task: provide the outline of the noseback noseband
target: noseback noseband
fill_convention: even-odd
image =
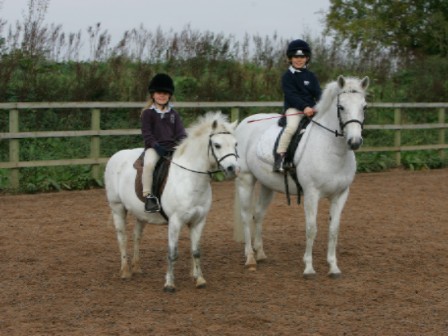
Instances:
[[[355,119],[351,119],[347,121],[344,124],[342,121],[341,114],[342,106],[340,105],[339,98],[341,94],[348,93],[357,93],[361,94],[363,93],[356,90],[347,90],[349,91],[344,91],[340,92],[337,96],[337,112],[340,126],[341,132],[341,136],[345,135],[344,134],[344,129],[348,124],[352,123],[356,123],[360,124],[361,128],[362,129],[363,129],[364,123],[359,120]]]
[[[229,132],[217,132],[219,133],[214,133],[210,134],[209,139],[208,151],[210,152],[211,151],[214,158],[219,168],[221,161],[230,156],[234,156],[238,159],[238,155],[236,150],[235,148],[235,153],[229,153],[218,159],[214,151],[214,149],[212,145],[212,138],[214,135],[223,134],[232,134]]]

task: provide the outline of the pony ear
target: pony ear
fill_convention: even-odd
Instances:
[[[233,131],[234,130],[235,130],[238,124],[238,120],[235,120],[235,121],[230,124],[230,125]]]
[[[367,87],[369,86],[370,81],[368,76],[366,76],[362,79],[361,84],[361,86],[364,90],[368,88]]]
[[[337,82],[340,88],[342,89],[345,85],[345,79],[343,75],[339,75],[337,79]]]
[[[215,119],[212,124],[212,130],[215,130],[216,129],[218,125],[218,121]]]

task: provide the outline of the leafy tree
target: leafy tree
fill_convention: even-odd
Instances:
[[[351,48],[362,50],[369,53],[381,50],[388,51],[393,55],[404,56],[434,55],[443,56],[448,56],[448,0],[403,0],[399,1],[379,0],[330,0],[331,5],[326,17],[326,28],[335,38],[348,41]]]

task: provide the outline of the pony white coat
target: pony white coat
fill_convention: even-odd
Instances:
[[[337,80],[328,84],[317,107],[318,112],[308,126],[294,155],[294,162],[299,182],[302,187],[304,195],[304,208],[306,220],[306,250],[304,256],[305,269],[304,277],[313,277],[315,273],[312,261],[312,250],[317,231],[316,219],[319,199],[328,198],[330,202],[330,211],[327,259],[330,277],[337,277],[342,273],[337,265],[336,248],[341,214],[349,193],[349,188],[355,176],[356,166],[354,151],[362,145],[362,129],[366,104],[365,95],[369,82],[368,76],[361,80],[339,76]],[[257,114],[244,119],[237,128],[235,133],[238,143],[240,173],[236,180],[235,217],[235,238],[241,241],[244,234],[246,265],[250,270],[255,270],[257,262],[266,258],[263,248],[262,231],[262,222],[275,191],[286,192],[283,174],[272,173],[274,141],[281,130],[273,114]],[[288,182],[291,194],[298,194],[295,184],[290,177]],[[260,188],[257,198],[253,188],[258,180]]]
[[[226,117],[219,112],[206,114],[187,130],[188,136],[179,146],[173,155],[164,191],[161,197],[161,205],[168,218],[168,267],[164,289],[170,292],[175,291],[173,267],[178,255],[178,242],[180,231],[185,224],[189,227],[193,265],[192,274],[196,282],[196,287],[201,288],[205,286],[206,282],[202,274],[200,263],[200,239],[212,201],[210,178],[210,172],[218,169],[225,173],[227,177],[234,177],[237,171],[236,142],[233,133],[237,123],[230,124]],[[111,210],[121,256],[121,265],[120,274],[122,278],[130,278],[133,273],[141,273],[139,250],[143,230],[146,223],[157,224],[165,224],[167,220],[159,213],[144,213],[144,203],[137,197],[134,185],[136,170],[132,167],[135,161],[143,151],[143,148],[122,150],[113,155],[107,163],[105,171],[105,183],[107,198]],[[134,248],[131,269],[128,264],[126,226],[126,216],[129,211],[136,217],[136,223],[134,229]]]

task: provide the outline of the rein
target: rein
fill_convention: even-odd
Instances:
[[[312,119],[311,118],[311,122],[312,122],[328,131],[332,133],[337,137],[343,137],[344,135],[344,129],[348,124],[352,123],[356,123],[360,124],[362,129],[363,129],[364,125],[364,123],[356,119],[352,119],[347,121],[344,123],[342,122],[341,115],[342,106],[340,105],[339,100],[340,95],[346,93],[357,93],[362,94],[362,92],[355,90],[347,90],[349,91],[344,91],[340,92],[337,96],[337,114],[340,126],[340,132],[337,130],[333,130]]]
[[[213,133],[209,135],[208,152],[208,153],[211,151],[214,158],[219,168],[221,160],[222,161],[229,156],[234,156],[238,159],[238,155],[235,151],[235,153],[230,153],[225,155],[219,159],[217,157],[214,151],[212,144],[211,139],[214,135],[223,134],[232,134],[229,132],[219,132],[217,133]],[[173,164],[187,171],[199,174],[207,174],[211,178],[214,173],[217,173],[221,171],[221,169],[210,171],[199,171],[188,168],[176,163],[170,159],[166,158],[165,159],[169,161]]]

